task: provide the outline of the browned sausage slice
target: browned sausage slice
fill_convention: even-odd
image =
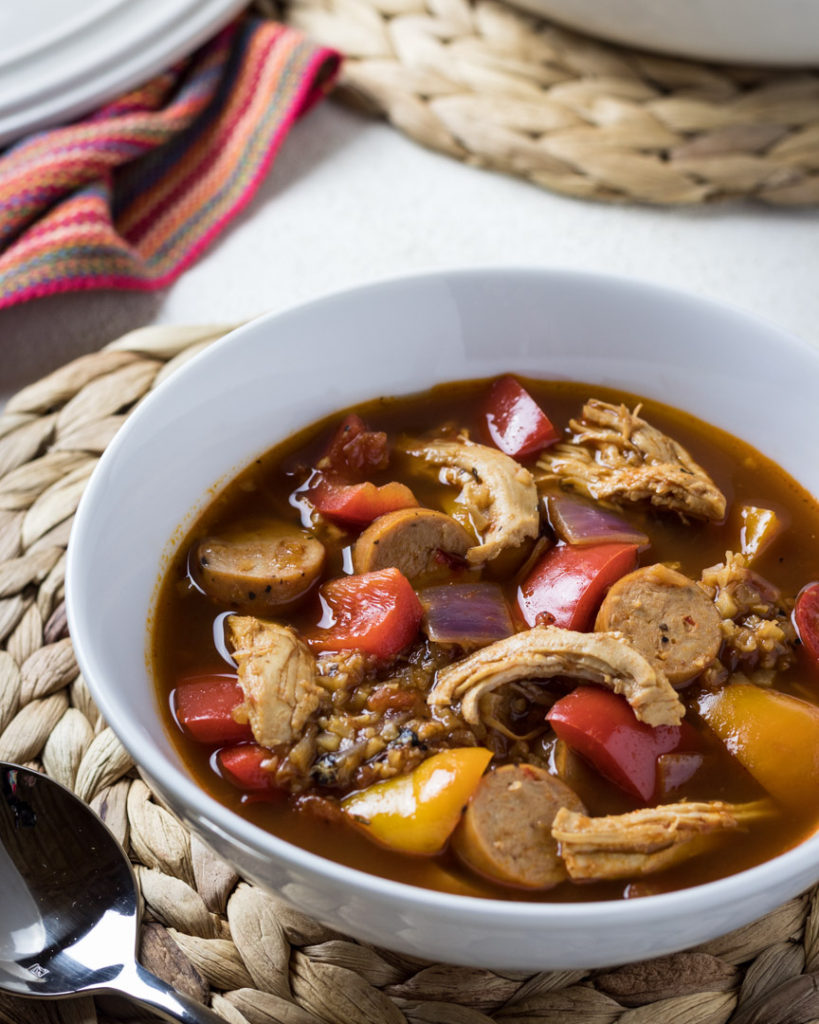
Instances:
[[[288,607],[306,594],[321,575],[325,558],[324,545],[305,531],[284,522],[275,521],[257,525],[244,525],[219,535],[207,537],[198,544],[194,552],[194,573],[207,594],[220,602],[261,614]]]
[[[533,765],[505,765],[488,773],[482,779],[452,839],[453,848],[461,859],[475,871],[495,881],[514,886],[535,889],[549,888],[564,880],[567,874],[551,832],[552,821],[561,806],[576,811],[584,805],[569,787],[543,769]]]
[[[716,657],[721,643],[720,616],[713,602],[699,585],[688,577],[662,564],[658,563],[637,570],[623,577],[611,587],[599,610],[595,625],[595,631],[620,631],[653,666],[663,670],[670,682],[679,684],[697,675]]]
[[[410,580],[433,567],[433,561],[438,550],[463,557],[474,542],[467,530],[451,517],[441,512],[424,508],[405,508],[380,516],[359,536],[353,548],[353,567],[358,574],[391,567],[399,569]]]

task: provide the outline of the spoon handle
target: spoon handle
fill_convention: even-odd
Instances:
[[[225,1024],[225,1020],[203,1005],[188,997],[177,992],[163,981],[136,963],[133,970],[125,970],[116,978],[116,988],[117,992],[157,1012],[167,1019],[185,1024]]]

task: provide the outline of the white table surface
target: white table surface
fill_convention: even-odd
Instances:
[[[428,269],[483,265],[527,265],[597,270],[659,282],[742,307],[819,345],[819,210],[783,210],[740,204],[686,210],[607,205],[562,197],[500,174],[479,170],[423,149],[386,124],[368,120],[329,101],[314,109],[288,136],[269,175],[252,202],[205,255],[167,291],[158,293],[96,292],[57,296],[0,312],[0,404],[14,392],[76,356],[98,348],[131,328],[150,323],[191,323],[235,321],[359,283]]]

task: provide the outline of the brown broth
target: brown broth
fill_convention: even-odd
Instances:
[[[187,552],[195,540],[237,519],[262,514],[300,522],[290,498],[302,469],[315,463],[347,409],[283,441],[252,464],[214,500],[183,542],[162,584],[155,617],[153,664],[165,725],[191,774],[208,793],[244,818],[298,846],[370,873],[429,888],[498,898],[554,901],[608,899],[685,888],[753,866],[797,844],[816,828],[819,809],[810,806],[799,814],[789,813],[730,836],[715,851],[628,886],[621,882],[565,883],[544,893],[524,892],[496,885],[468,872],[449,851],[435,858],[419,858],[386,851],[353,830],[292,809],[287,798],[265,802],[246,798],[214,770],[213,750],[190,740],[176,724],[171,707],[172,692],[178,681],[192,675],[230,671],[213,645],[213,621],[223,610],[188,584]],[[590,396],[642,407],[642,414],[656,427],[678,440],[709,473],[728,499],[729,511],[724,523],[684,524],[675,516],[625,510],[624,517],[649,528],[652,545],[640,562],[675,561],[683,572],[697,579],[703,568],[722,561],[727,550],[739,550],[739,507],[745,502],[775,509],[789,526],[753,568],[793,598],[806,583],[819,579],[819,506],[808,493],[769,459],[736,438],[671,407],[604,388],[576,383],[551,383],[519,378],[558,428],[565,427]],[[475,441],[486,441],[481,427],[481,402],[488,386],[485,380],[438,386],[419,396],[375,400],[355,408],[372,430],[385,430],[391,440],[401,434],[422,434],[449,422],[467,428]],[[675,798],[749,800],[765,794],[714,738],[709,738],[716,767],[704,784],[702,777],[675,793]],[[590,771],[581,794],[591,814],[618,813],[636,807],[618,788]],[[801,649],[794,667],[778,677],[776,687],[819,705],[819,674]],[[415,476],[406,479],[407,463],[398,457],[385,472],[372,477],[376,483],[405,478],[422,504],[438,505],[446,489]],[[317,622],[316,601],[287,619],[296,626]],[[329,576],[342,573],[341,546],[355,538],[352,533],[328,559]],[[695,686],[680,693],[685,703],[694,702]]]

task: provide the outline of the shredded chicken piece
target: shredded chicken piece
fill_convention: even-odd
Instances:
[[[458,441],[411,442],[403,447],[406,452],[431,464],[443,467],[441,474],[442,481],[462,488],[458,499],[467,509],[475,527],[482,536],[481,543],[468,549],[465,557],[470,564],[478,565],[490,560],[503,551],[538,535],[540,526],[537,490],[531,473],[503,452],[483,445]]]
[[[661,669],[655,668],[618,633],[582,633],[546,625],[524,631],[490,645],[462,660],[439,671],[427,700],[432,707],[447,706],[460,699],[462,717],[474,727],[481,722],[479,701],[484,694],[512,681],[567,676],[597,683],[625,696],[639,720],[653,726],[679,724],[686,710]]]
[[[570,427],[575,435],[573,442],[556,445],[543,454],[537,464],[547,480],[556,478],[565,485],[596,500],[606,500],[616,503],[648,502],[658,507],[673,510],[685,516],[717,520],[724,518],[727,500],[707,473],[683,446],[639,417],[639,406],[632,412],[624,405],[617,406],[592,398],[584,406],[581,421],[571,420]]]
[[[570,878],[575,881],[629,878],[662,870],[697,855],[710,847],[724,834],[776,813],[772,800],[766,799],[738,805],[717,801],[669,804],[622,814],[593,818],[561,807],[553,821],[552,836],[557,841]]]
[[[723,641],[720,664],[730,672],[740,670],[753,674],[755,682],[770,685],[773,673],[787,669],[793,664],[796,633],[790,616],[792,602],[784,599],[778,588],[749,568],[747,556],[727,551],[724,562],[703,570],[700,583],[712,598],[722,619],[721,630]]]
[[[306,726],[323,701],[324,692],[317,683],[315,658],[293,629],[249,616],[231,616],[228,620],[228,635],[238,669],[239,683],[244,694],[247,713],[255,739],[261,745],[271,749],[286,744],[293,744],[302,739]],[[301,761],[306,757],[306,751],[300,749]]]

